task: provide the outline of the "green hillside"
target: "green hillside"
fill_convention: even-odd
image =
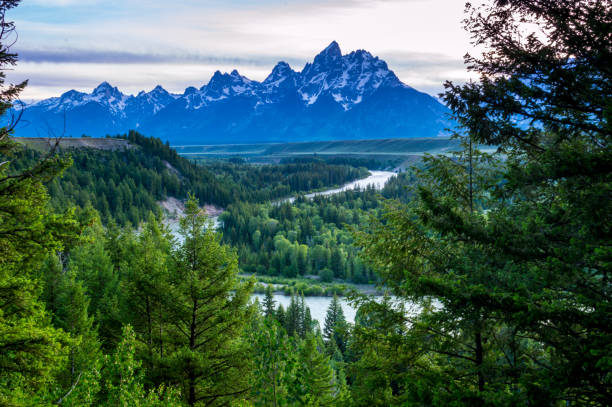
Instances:
[[[275,165],[259,166],[238,162],[196,163],[181,156],[159,139],[146,137],[132,130],[128,135],[109,138],[67,138],[59,140],[42,138],[15,138],[27,148],[19,152],[13,164],[15,170],[19,171],[31,166],[57,143],[56,154],[72,158],[72,165],[64,171],[62,177],[53,180],[47,184],[54,208],[62,209],[75,205],[82,208],[91,207],[97,210],[105,223],[112,219],[122,225],[129,223],[135,225],[146,219],[147,212],[160,210],[158,203],[170,197],[185,200],[190,192],[197,197],[201,205],[210,204],[222,207],[238,202],[261,202],[340,185],[367,176],[366,168],[358,168],[351,162],[327,162],[323,160],[292,160]]]

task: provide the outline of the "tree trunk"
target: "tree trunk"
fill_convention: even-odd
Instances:
[[[480,392],[484,391],[485,383],[484,375],[482,371],[482,367],[484,358],[484,352],[482,342],[482,336],[479,328],[475,335],[475,346],[476,344],[475,356],[477,368],[478,380],[478,388]]]
[[[195,369],[193,366],[189,366],[188,371],[188,384],[189,388],[188,399],[188,403],[190,406],[194,406],[196,402],[195,385],[196,378],[195,373]],[[196,326],[197,304],[197,299],[194,299],[192,311],[192,316],[190,328],[189,349],[193,351],[195,349],[196,341]]]

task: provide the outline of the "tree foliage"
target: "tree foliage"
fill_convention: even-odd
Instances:
[[[429,157],[415,203],[408,207],[390,204],[383,224],[374,221],[372,236],[360,235],[369,257],[398,296],[421,303],[424,310],[414,317],[399,316],[411,328],[393,335],[416,356],[413,369],[421,373],[418,380],[408,379],[408,387],[392,389],[392,393],[417,403],[513,405],[606,405],[610,397],[610,287],[609,278],[611,198],[610,179],[610,76],[609,63],[611,10],[609,1],[499,1],[476,8],[469,5],[466,26],[476,45],[485,48],[481,57],[466,57],[469,68],[480,75],[479,81],[460,85],[448,83],[444,97],[466,135],[465,153],[453,159]],[[503,165],[489,160],[472,148],[475,143],[498,146],[505,158]]]

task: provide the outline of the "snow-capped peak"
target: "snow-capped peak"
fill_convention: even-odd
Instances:
[[[315,104],[321,95],[326,94],[330,96],[346,110],[362,101],[382,86],[404,86],[393,72],[389,70],[386,63],[365,50],[358,50],[343,56],[337,43],[334,41],[324,50],[316,56],[313,63],[307,63],[301,74],[302,82],[299,92],[302,98],[307,105]]]
[[[288,96],[292,101],[298,96],[306,106],[314,104],[323,96],[335,102],[345,110],[349,110],[366,99],[381,87],[406,87],[388,67],[384,61],[364,50],[357,50],[343,56],[337,41],[333,41],[318,54],[311,63],[307,63],[301,72],[294,71],[286,61],[278,62],[263,82],[253,81],[243,76],[235,69],[229,73],[215,72],[208,83],[199,89],[190,86],[180,95],[171,94],[159,84],[149,92],[141,91],[135,96],[126,96],[106,81],[101,83],[89,94],[76,91],[65,92],[60,98],[53,98],[35,104],[47,110],[71,109],[93,103],[103,106],[116,115],[132,114],[133,109],[142,112],[149,111],[155,113],[161,110],[178,99],[183,99],[188,109],[198,109],[218,101],[238,96],[253,98],[256,106],[267,104],[282,103]]]
[[[338,43],[334,40],[321,52],[315,57],[315,62],[317,62],[317,59],[322,60],[322,59],[329,60],[334,60],[342,57],[341,49]]]
[[[167,138],[189,140],[189,144],[224,142],[265,142],[282,140],[305,141],[312,139],[416,136],[425,137],[438,135],[443,127],[447,127],[444,117],[447,111],[436,99],[416,91],[401,83],[384,61],[364,50],[357,50],[343,55],[337,42],[333,41],[300,71],[295,71],[285,62],[278,62],[264,81],[252,81],[233,69],[227,73],[216,71],[207,84],[198,89],[189,86],[182,94],[171,94],[159,85],[131,96],[124,94],[106,81],[86,92],[73,90],[56,97],[27,106],[24,113],[27,121],[58,127],[66,126],[66,134],[78,135],[83,134],[100,135],[122,133],[134,127],[144,134]],[[46,130],[30,126],[20,130],[20,135],[32,135]]]
[[[113,96],[116,97],[120,95],[124,95],[117,89],[119,88],[114,87],[108,83],[109,82],[104,81],[94,89],[92,94],[95,95]]]
[[[262,83],[265,86],[269,89],[275,88],[281,86],[296,86],[296,77],[298,74],[292,69],[288,63],[281,61],[275,66],[270,74]]]
[[[168,94],[168,93],[161,85],[157,85],[150,93],[155,93],[160,94],[158,93]]]

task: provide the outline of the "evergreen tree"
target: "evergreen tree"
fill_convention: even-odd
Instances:
[[[63,345],[68,337],[52,326],[40,297],[41,293],[35,273],[45,258],[55,250],[60,250],[67,237],[76,232],[75,224],[70,218],[70,214],[60,216],[51,212],[48,206],[49,199],[43,184],[63,170],[70,163],[59,159],[52,152],[41,161],[19,172],[12,168],[14,152],[20,148],[10,137],[19,116],[10,110],[15,100],[26,85],[26,81],[16,85],[5,85],[5,71],[16,64],[18,56],[9,50],[14,41],[14,23],[8,20],[6,13],[18,5],[18,0],[0,1],[0,116],[8,118],[8,126],[0,128],[0,297],[0,399],[0,404],[16,406],[36,403],[37,398],[48,390],[55,369],[62,364],[66,354]]]
[[[326,313],[323,331],[323,337],[328,343],[332,349],[336,346],[343,354],[346,348],[347,323],[338,297],[334,294]]]
[[[169,356],[176,381],[183,385],[185,399],[190,406],[199,405],[203,406],[224,405],[248,390],[248,376],[245,372],[245,366],[248,362],[246,344],[240,337],[250,317],[251,310],[247,305],[253,283],[241,284],[237,282],[238,267],[235,253],[228,247],[220,244],[219,237],[208,224],[193,196],[186,204],[185,217],[180,220],[180,232],[185,239],[176,254],[176,269],[171,281],[175,286],[171,317],[174,327],[171,340],[173,348]]]
[[[95,395],[99,389],[98,374],[100,367],[100,346],[94,326],[94,318],[88,315],[88,309],[89,301],[81,282],[77,281],[73,273],[67,273],[62,276],[62,280],[58,288],[58,295],[54,317],[54,325],[70,334],[71,340],[69,344],[68,360],[64,368],[59,371],[57,381],[60,391],[61,404],[65,406],[79,406],[92,405],[95,400]]]
[[[334,248],[331,252],[330,261],[330,269],[334,272],[334,277],[339,278],[344,278],[342,271],[343,271],[343,265],[342,254],[338,248]]]
[[[362,240],[368,256],[399,295],[410,300],[439,299],[441,310],[424,304],[424,312],[410,321],[411,331],[398,336],[421,374],[403,381],[409,385],[403,397],[415,397],[414,403],[470,405],[479,404],[502,405],[606,405],[610,397],[609,362],[610,324],[600,323],[609,318],[610,284],[608,266],[612,206],[610,198],[610,102],[609,37],[610,5],[608,1],[498,1],[478,8],[468,7],[466,26],[477,44],[487,48],[481,57],[467,57],[470,68],[480,75],[480,81],[458,86],[448,83],[445,98],[468,137],[464,162],[441,158],[431,159],[430,181],[417,190],[417,202],[410,211],[396,204],[389,207],[386,226],[376,225],[374,235]],[[502,177],[488,177],[485,165],[477,172],[472,142],[496,145],[504,152],[506,161]],[[419,358],[419,351],[428,353],[426,359]]]
[[[100,394],[97,405],[111,407],[122,406],[145,407],[178,407],[183,405],[180,401],[177,393],[174,389],[161,387],[147,392],[144,387],[144,378],[140,363],[134,358],[135,352],[135,335],[132,328],[128,325],[123,328],[121,340],[113,354],[107,356],[104,363],[102,379],[104,386],[104,391]]]
[[[488,222],[484,227],[474,228],[463,222],[449,229],[459,242],[471,241],[489,249],[495,255],[502,278],[493,279],[494,285],[480,299],[484,309],[516,327],[519,336],[532,338],[546,351],[549,368],[545,372],[538,366],[528,370],[524,379],[530,398],[541,404],[562,398],[571,402],[605,406],[612,397],[609,354],[612,331],[611,325],[600,323],[609,318],[611,285],[609,275],[612,210],[612,154],[610,142],[612,90],[610,27],[612,5],[609,0],[583,1],[517,1],[495,1],[494,7],[471,10],[465,25],[476,42],[488,49],[481,57],[467,57],[471,69],[481,77],[479,82],[458,86],[449,83],[444,97],[460,123],[476,142],[500,146],[508,155],[506,181],[495,195],[512,203],[499,206],[487,214]],[[437,218],[446,220],[449,211],[445,208]],[[526,36],[521,32],[525,26],[531,27]],[[448,222],[441,222],[443,230],[448,230]],[[437,212],[439,205],[431,202]]]
[[[268,318],[274,317],[275,311],[275,302],[273,298],[273,294],[271,284],[266,287],[264,302],[263,301],[264,313],[265,317]]]
[[[93,225],[87,228],[83,235],[83,243],[71,251],[67,269],[74,275],[77,280],[82,281],[90,301],[89,307],[91,315],[94,315],[98,324],[98,332],[104,349],[111,349],[119,340],[121,333],[121,321],[119,299],[120,286],[118,273],[114,269],[111,258],[105,248],[105,242],[104,231],[98,219],[94,221]]]
[[[317,324],[315,320],[313,320],[310,309],[306,304],[305,305],[304,299],[302,294],[303,310],[304,310],[303,323],[303,333],[302,335],[304,336],[310,333],[313,333],[316,325]]]
[[[155,370],[163,362],[167,331],[169,307],[172,297],[172,287],[169,282],[169,265],[171,261],[171,240],[167,231],[157,221],[154,215],[150,212],[148,222],[142,226],[142,230],[135,243],[131,254],[124,279],[125,312],[127,320],[133,327],[140,345],[138,354],[144,361],[149,377],[162,374]]]
[[[289,336],[304,338],[308,333],[312,333],[314,326],[309,307],[306,306],[303,293],[296,295],[293,291],[290,304],[285,313],[285,322],[284,326]]]
[[[302,313],[299,298],[295,296],[295,292],[292,292],[291,297],[290,304],[287,309],[285,315],[285,328],[289,336],[295,336],[299,335],[301,328],[301,319]]]
[[[43,288],[41,299],[45,304],[47,310],[53,319],[58,308],[58,299],[61,290],[60,287],[64,278],[65,271],[59,256],[51,253],[44,261],[39,270],[39,277],[42,282]]]
[[[255,406],[289,406],[289,393],[295,373],[295,357],[289,337],[276,321],[265,318],[258,321],[253,330],[252,336],[255,367],[255,381],[250,393]]]
[[[275,317],[278,322],[279,322],[280,326],[285,327],[287,322],[286,317],[286,312],[283,307],[281,303],[279,305],[275,312]]]
[[[292,387],[293,396],[300,406],[328,406],[335,405],[335,382],[334,373],[327,357],[317,347],[317,341],[314,335],[310,334],[301,342],[298,353],[298,368],[296,376],[296,384]]]
[[[459,397],[438,401],[422,396],[436,392],[435,383],[427,382],[428,372],[437,373],[436,366],[432,366],[427,362],[418,358],[421,354],[417,347],[413,346],[411,341],[404,339],[408,327],[404,318],[407,310],[400,307],[393,307],[389,297],[385,296],[381,302],[369,301],[360,305],[355,321],[355,325],[345,357],[350,363],[348,367],[352,398],[356,406],[368,406],[379,407],[413,405],[462,405],[463,399]],[[453,380],[448,380],[444,383],[453,395],[457,395]],[[416,397],[412,399],[407,387],[414,383]],[[443,371],[444,367],[440,365],[440,370]],[[424,387],[419,385],[425,381]]]

